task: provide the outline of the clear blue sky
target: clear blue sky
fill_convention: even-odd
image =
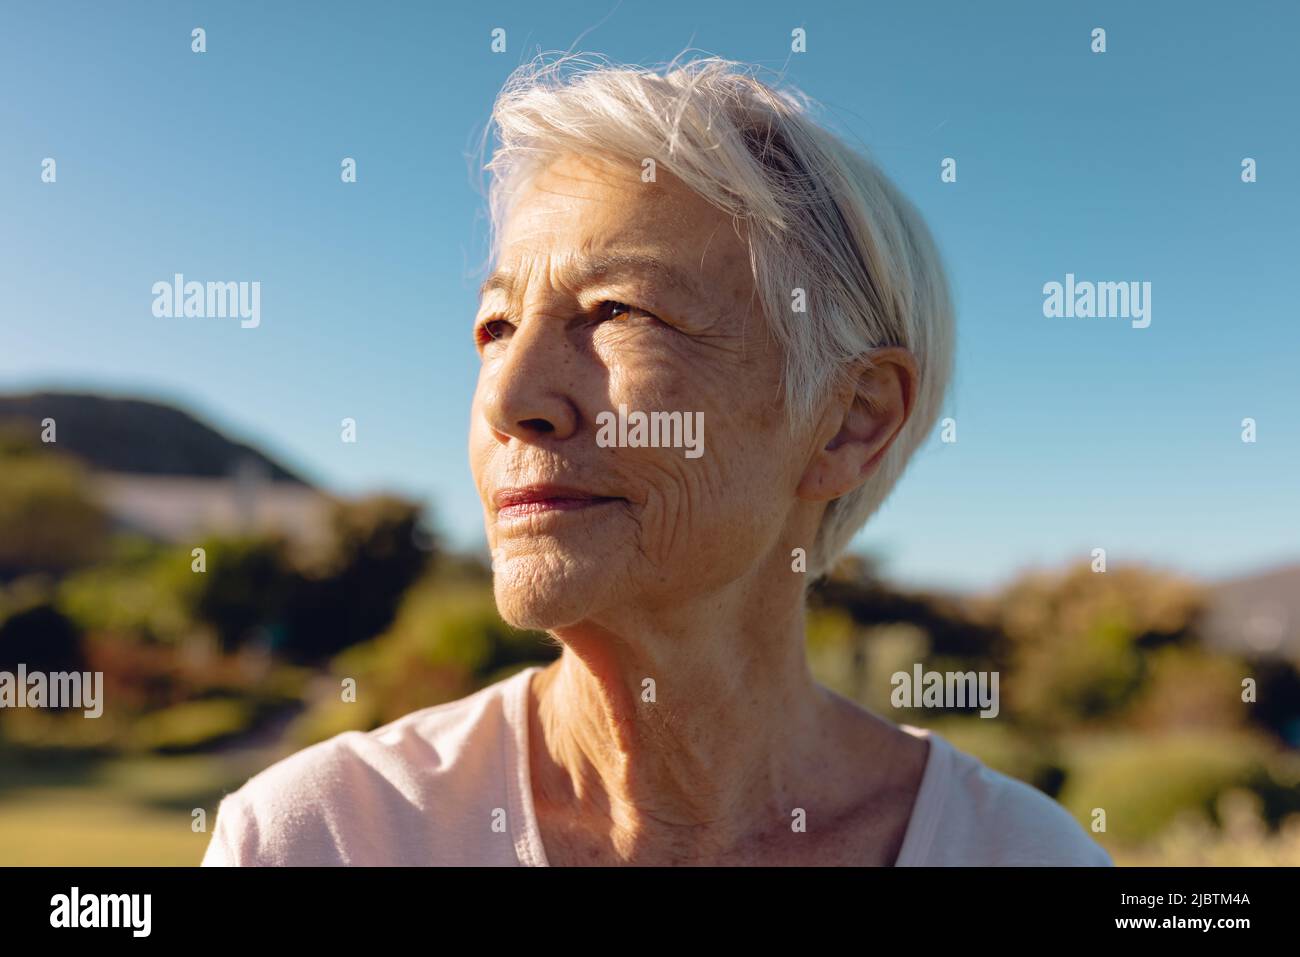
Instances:
[[[1300,557],[1300,304],[1300,16],[1294,3],[1232,3],[1202,14],[1184,3],[614,3],[299,3],[4,3],[0,27],[0,389],[87,388],[173,400],[343,492],[391,487],[430,501],[435,522],[455,545],[481,543],[481,511],[469,475],[464,441],[477,362],[469,334],[486,235],[471,151],[503,78],[532,53],[575,48],[634,62],[660,62],[689,47],[778,69],[826,106],[829,122],[868,149],[928,217],[950,267],[959,313],[958,375],[946,413],[958,421],[958,443],[925,446],[887,507],[857,540],[903,582],[970,588],[1000,581],[1029,564],[1058,564],[1104,545],[1112,561],[1141,560],[1216,576]],[[262,325],[154,318],[150,286],[178,271],[192,278],[262,281]],[[1140,331],[1121,320],[1044,319],[1042,286],[1070,272],[1082,279],[1152,282],[1152,326]],[[339,419],[358,419],[358,444],[339,442]],[[358,159],[358,184],[340,183],[341,157]],[[958,183],[940,183],[940,161],[957,158]],[[58,184],[40,182],[42,158],[58,160]],[[1107,29],[1107,53],[1089,52],[1092,27]],[[807,29],[808,52],[790,54],[790,31]],[[208,53],[190,52],[192,27],[206,28]],[[1240,421],[1258,420],[1259,442],[1241,443]],[[1241,183],[1240,161],[1257,159],[1258,183]],[[507,53],[489,51],[492,28],[507,30]]]

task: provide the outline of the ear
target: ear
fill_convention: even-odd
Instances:
[[[803,499],[813,501],[831,501],[857,488],[874,472],[913,411],[920,374],[915,359],[909,351],[900,347],[884,347],[870,352],[860,361],[848,386],[838,392],[819,425],[819,445],[795,492]]]

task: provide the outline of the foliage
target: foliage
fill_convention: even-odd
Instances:
[[[333,514],[332,547],[312,564],[295,584],[285,615],[287,637],[279,649],[296,660],[318,661],[359,642],[373,638],[390,625],[404,593],[430,563],[432,553],[422,544],[420,507],[387,495],[354,502],[339,504]]]
[[[20,581],[0,593],[0,670],[13,671],[22,663],[30,671],[55,672],[84,670],[85,659],[80,633],[75,624],[55,607],[52,591],[29,579]]]
[[[1086,563],[1059,575],[1029,574],[977,607],[976,616],[1006,637],[1007,649],[998,664],[1015,679],[1003,676],[1004,711],[1014,719],[1043,728],[1062,730],[1077,723],[1098,720],[1133,702],[1146,680],[1146,651],[1168,643],[1188,643],[1190,631],[1204,600],[1199,588],[1178,578],[1143,568],[1123,567],[1095,574]]]
[[[97,560],[105,553],[109,531],[108,517],[92,497],[83,469],[74,460],[31,443],[12,432],[0,433],[0,580],[34,572],[62,573]]]
[[[142,715],[134,723],[131,730],[131,746],[138,749],[166,752],[184,752],[215,745],[239,735],[251,725],[255,710],[251,702],[235,698],[211,698],[184,702],[171,707]]]
[[[343,652],[331,662],[333,681],[295,728],[295,742],[306,745],[341,730],[374,728],[421,708],[455,700],[511,670],[553,658],[557,650],[542,634],[512,629],[499,617],[490,587],[466,581],[445,584],[432,576],[423,579],[408,592],[391,627],[376,639]],[[357,702],[342,701],[341,682],[348,678],[356,681]]]
[[[1059,800],[1081,819],[1086,819],[1095,806],[1106,809],[1108,830],[1119,842],[1132,842],[1161,831],[1184,809],[1208,812],[1220,795],[1232,788],[1245,786],[1265,773],[1274,752],[1263,740],[1248,734],[1200,730],[1151,733],[1076,734],[1066,747],[1070,757],[1070,773]]]
[[[110,640],[152,643],[173,643],[183,640],[195,630],[189,552],[120,538],[114,541],[110,559],[67,575],[59,584],[58,608],[94,641],[97,635]]]

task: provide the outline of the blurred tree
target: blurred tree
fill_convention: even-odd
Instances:
[[[81,635],[75,624],[57,610],[52,601],[52,592],[38,584],[27,587],[21,582],[0,594],[0,671],[15,672],[19,664],[24,664],[29,672],[86,671],[86,662]]]
[[[357,703],[340,704],[337,684],[316,700],[295,731],[296,743],[304,746],[345,729],[369,729],[427,706],[459,699],[521,667],[552,660],[559,654],[559,644],[541,633],[513,629],[499,617],[490,585],[465,579],[448,582],[440,572],[437,576],[426,574],[405,593],[393,623],[378,637],[347,649],[334,658],[330,667],[336,677],[354,679],[362,690]]]
[[[836,608],[845,610],[859,626],[910,624],[924,631],[930,639],[929,653],[957,658],[988,659],[997,655],[1002,648],[1002,636],[997,629],[972,618],[961,601],[947,597],[899,590],[869,575],[843,577],[833,574],[813,585],[808,593],[811,608]]]
[[[1278,658],[1252,658],[1234,677],[1233,692],[1239,696],[1241,691],[1240,680],[1247,677],[1255,678],[1256,686],[1256,701],[1243,705],[1250,720],[1271,732],[1292,748],[1300,749],[1300,673],[1290,661]]]
[[[244,645],[259,629],[283,619],[289,596],[296,586],[296,574],[288,562],[283,542],[278,538],[213,538],[200,543],[206,553],[204,573],[191,571],[189,552],[174,560],[174,574],[181,579],[180,588],[187,601],[190,615],[214,628],[223,651],[234,651]]]
[[[58,607],[83,629],[91,641],[101,634],[116,642],[129,641],[174,643],[194,634],[191,612],[194,585],[188,551],[131,535],[121,534],[113,537],[107,557],[94,565],[71,573],[60,581]]]
[[[312,662],[322,660],[354,644],[377,636],[391,624],[403,594],[432,560],[436,550],[430,534],[423,529],[420,506],[397,497],[384,495],[337,505],[332,517],[332,544],[327,551],[308,564],[289,598],[283,644],[278,649],[297,661]]]
[[[48,572],[59,574],[97,560],[106,550],[109,528],[107,515],[91,496],[83,469],[74,459],[58,453],[11,426],[0,428],[0,582],[28,572]]]
[[[1045,729],[1061,729],[1078,722],[1111,716],[1134,700],[1146,677],[1146,651],[1165,645],[1176,647],[1195,644],[1193,626],[1204,605],[1203,591],[1194,584],[1165,573],[1137,567],[1121,567],[1095,574],[1085,563],[1060,574],[1028,574],[977,607],[986,622],[1003,633],[1008,643],[998,667],[1011,675],[1003,680],[1004,710],[1027,724]]]

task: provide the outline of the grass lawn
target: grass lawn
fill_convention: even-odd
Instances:
[[[34,789],[8,793],[0,803],[0,866],[137,866],[142,865],[191,866],[199,864],[210,834],[192,832],[188,812],[158,809],[109,798],[100,790],[86,788]]]
[[[220,796],[242,783],[251,771],[245,762],[217,756],[149,757],[116,759],[92,764],[50,767],[15,766],[5,762],[0,771],[0,866],[145,866],[194,866],[199,863],[211,835]],[[203,808],[207,813],[205,833],[192,831],[192,809]]]

